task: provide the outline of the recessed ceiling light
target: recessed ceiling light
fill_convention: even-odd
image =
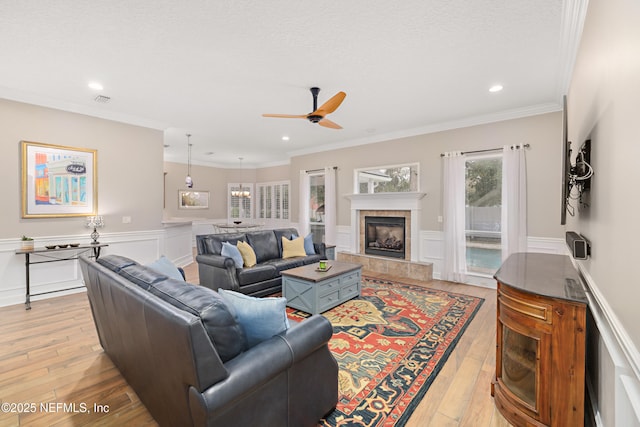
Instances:
[[[208,151],[210,152],[206,152],[203,154],[210,156],[210,155],[214,155],[216,153],[214,152]]]
[[[90,82],[88,85],[88,87],[94,90],[100,91],[104,89],[102,85],[103,84],[101,84],[97,82]]]
[[[497,84],[490,87],[489,91],[493,93],[498,92],[502,90],[503,90],[503,86],[499,84]]]
[[[283,136],[282,139],[284,141],[289,141],[290,139],[290,137],[288,136]]]

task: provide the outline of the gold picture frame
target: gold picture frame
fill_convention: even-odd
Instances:
[[[209,209],[209,191],[178,190],[178,209]]]
[[[21,182],[22,218],[93,216],[97,214],[98,201],[97,182],[97,150],[26,141],[21,141],[22,178]]]

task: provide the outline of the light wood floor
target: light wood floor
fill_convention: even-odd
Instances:
[[[100,347],[85,292],[32,302],[32,310],[28,311],[21,305],[0,308],[0,401],[14,406],[0,410],[0,426],[76,426],[93,425],[112,426],[135,425],[157,425],[136,396]],[[485,301],[408,423],[408,427],[443,426],[464,426],[483,427],[510,426],[496,410],[489,390],[495,361],[495,327],[496,305],[495,290],[481,288],[441,281],[432,281],[424,286],[481,297]],[[185,268],[189,282],[198,283],[196,263]],[[366,275],[389,279],[393,277],[364,271]],[[421,284],[420,282],[402,279],[406,283]]]

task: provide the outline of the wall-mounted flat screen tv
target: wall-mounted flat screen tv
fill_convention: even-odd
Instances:
[[[571,162],[570,158],[571,154],[570,142],[568,138],[567,98],[565,94],[563,97],[563,125],[562,148],[562,161],[561,182],[562,180],[561,195],[562,199],[561,204],[561,225],[566,225],[566,220],[571,188],[570,172],[571,168]]]

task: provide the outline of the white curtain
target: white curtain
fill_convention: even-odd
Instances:
[[[298,229],[301,236],[307,236],[310,231],[309,219],[310,217],[310,179],[309,174],[304,170],[300,170],[300,184],[299,193],[300,197],[299,204]]]
[[[501,233],[502,257],[504,261],[511,253],[526,252],[527,248],[527,195],[525,149],[521,144],[513,146],[503,146],[502,182],[502,216]]]
[[[465,156],[460,152],[450,152],[443,155],[443,204],[444,226],[444,256],[441,276],[445,280],[464,282],[466,278],[466,247],[465,224]]]
[[[335,245],[336,237],[336,223],[337,207],[336,184],[336,170],[332,167],[325,167],[325,221],[325,244]]]

